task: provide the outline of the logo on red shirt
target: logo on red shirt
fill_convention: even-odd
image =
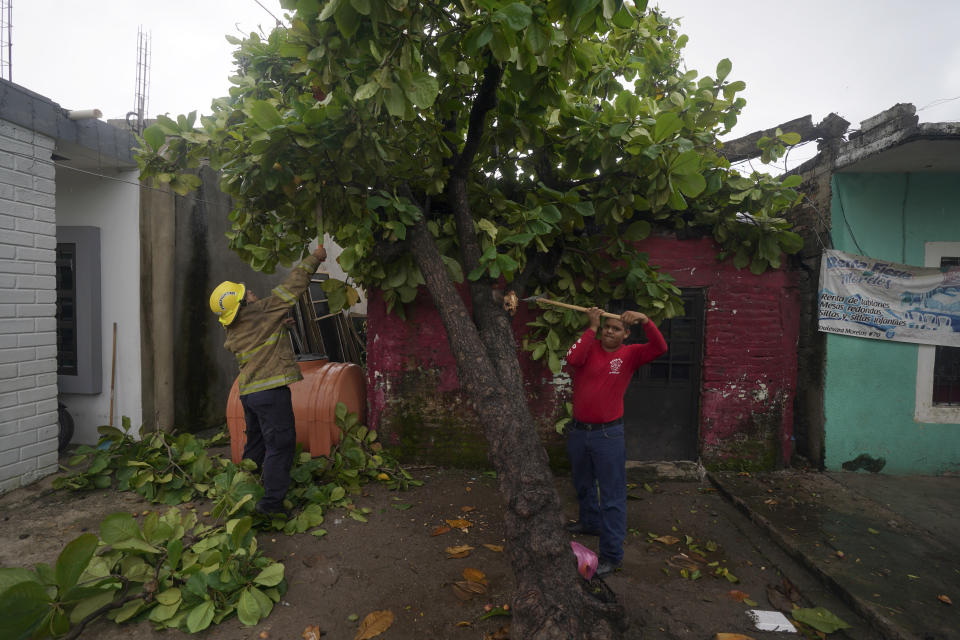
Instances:
[[[610,375],[617,375],[620,373],[620,369],[624,361],[620,358],[615,358],[610,361]]]

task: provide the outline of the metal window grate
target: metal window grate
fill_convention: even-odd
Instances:
[[[933,404],[942,406],[949,405],[960,405],[960,347],[936,346],[933,376]],[[941,262],[941,267],[960,267],[960,257],[942,257]]]
[[[78,368],[76,306],[76,243],[58,243],[56,250],[56,270],[57,302],[56,313],[57,325],[58,375],[78,375]]]

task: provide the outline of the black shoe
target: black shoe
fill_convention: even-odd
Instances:
[[[289,511],[282,507],[276,508],[272,508],[266,507],[258,503],[255,508],[256,513],[267,518],[282,518],[286,520],[290,519],[291,515]]]
[[[565,530],[571,534],[580,535],[589,535],[598,536],[600,531],[589,529],[579,521],[573,521],[565,524]]]
[[[602,578],[611,574],[620,569],[621,564],[615,564],[605,560],[601,560],[595,573],[595,576]]]

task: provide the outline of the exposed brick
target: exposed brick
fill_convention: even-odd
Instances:
[[[24,334],[19,336],[18,345],[16,345],[22,347],[33,346],[37,346],[56,345],[56,332],[43,332],[41,333]]]
[[[37,437],[40,442],[53,438],[58,438],[60,428],[58,421],[52,424],[48,424],[37,429]]]
[[[9,363],[22,362],[34,359],[36,356],[36,348],[19,348],[17,349],[8,349],[0,352],[0,364]]]
[[[0,387],[0,391],[4,393],[0,393],[0,410],[18,405],[18,399],[16,390],[7,389]],[[16,382],[18,380],[8,381],[0,382],[0,385],[6,386]],[[29,388],[33,386],[33,380],[30,380]]]
[[[49,249],[38,249],[31,247],[17,247],[16,252],[16,260],[28,260],[36,262],[48,262],[53,263],[56,259],[56,251]]]
[[[14,167],[16,170],[24,172],[34,176],[51,179],[55,179],[56,173],[55,165],[51,162],[43,160],[39,158],[31,158],[15,157]]]
[[[15,274],[35,274],[35,267],[33,262],[25,262],[10,260],[0,260],[0,272]]]
[[[16,463],[20,461],[20,453],[18,449],[13,449],[0,453],[0,467],[1,467]]]
[[[55,207],[55,196],[51,193],[45,193],[31,189],[17,187],[14,192],[14,199],[18,201],[40,206],[49,207]]]
[[[16,397],[8,404],[4,404],[3,400],[8,394],[16,396],[16,394],[9,394],[9,392],[14,392],[26,389],[30,389],[37,386],[37,380],[31,376],[29,377],[20,377],[12,379],[0,380],[0,394],[5,394],[0,396],[0,406],[11,406],[17,401]]]
[[[5,364],[0,366],[0,380],[1,380],[17,376],[18,374],[18,364]]]
[[[44,413],[58,410],[58,403],[56,389],[54,391],[53,397],[49,399],[37,402],[35,409],[35,414]]]
[[[19,431],[36,430],[52,425],[59,425],[59,418],[57,412],[48,412],[21,419],[17,423]]]
[[[17,287],[21,289],[55,289],[56,285],[56,280],[54,276],[28,276],[24,275],[17,278]]]
[[[28,174],[15,171],[3,168],[0,168],[0,182],[20,187],[33,188],[33,177]]]
[[[20,304],[18,307],[18,316],[26,318],[29,317],[33,318],[42,317],[55,317],[56,313],[56,304]]]
[[[0,451],[7,451],[12,449],[16,449],[36,443],[37,440],[35,431],[27,431],[8,436],[0,437]]]
[[[31,459],[0,468],[0,486],[7,486],[4,484],[7,480],[14,479],[18,484],[14,486],[22,486],[18,483],[25,479],[22,477],[36,471],[36,459]]]
[[[16,223],[16,230],[24,232],[50,236],[56,236],[56,225],[52,223],[25,219],[18,219]]]
[[[5,230],[11,230],[15,229],[16,224],[16,220],[14,217],[4,214],[0,214],[0,229]]]
[[[47,439],[40,441],[35,444],[23,447],[20,452],[22,459],[37,458],[43,455],[48,454],[57,450],[58,443],[56,439],[47,437]],[[34,433],[35,436],[39,436],[39,431]]]
[[[56,221],[56,217],[55,210],[50,207],[38,207],[34,207],[34,219],[41,221],[55,223]]]
[[[35,267],[35,271],[36,275],[56,275],[56,268],[55,263],[34,263]]]
[[[35,318],[35,332],[47,332],[56,330],[56,318],[54,317]]]
[[[57,244],[56,237],[54,236],[37,235],[35,238],[34,246],[38,248],[45,249],[55,249]]]
[[[34,303],[36,299],[35,291],[29,290],[5,289],[0,289],[0,303],[6,304],[29,303]]]
[[[0,318],[16,318],[16,304],[0,304]]]
[[[36,354],[36,358],[38,359],[56,357],[57,353],[57,349],[56,345],[50,345],[46,346],[41,346],[35,347]]]
[[[5,244],[32,247],[35,245],[35,239],[33,234],[15,231],[6,231],[3,235],[3,241]],[[0,190],[2,190],[3,185],[0,185]]]
[[[14,367],[17,371],[17,375],[25,376],[30,375],[40,375],[57,371],[57,362],[55,358],[47,358],[45,359],[38,359],[20,363],[17,365],[6,365],[4,366]],[[2,377],[2,371],[0,371],[0,377]]]
[[[35,292],[36,294],[36,303],[56,303],[57,297],[57,292],[54,290],[40,290]]]
[[[50,399],[56,399],[58,395],[58,387],[54,384],[18,392],[18,398],[21,403],[39,402]]]
[[[37,472],[40,478],[54,473],[59,470],[58,462],[59,458],[58,452],[55,450],[53,451],[42,455],[37,458]]]

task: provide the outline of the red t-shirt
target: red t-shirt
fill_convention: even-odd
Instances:
[[[592,329],[587,329],[568,351],[566,361],[573,371],[573,415],[576,420],[588,423],[603,423],[617,420],[623,416],[623,397],[634,372],[641,366],[655,359],[667,351],[667,344],[654,323],[650,321],[643,325],[648,342],[644,344],[622,345],[612,352],[606,351]]]

